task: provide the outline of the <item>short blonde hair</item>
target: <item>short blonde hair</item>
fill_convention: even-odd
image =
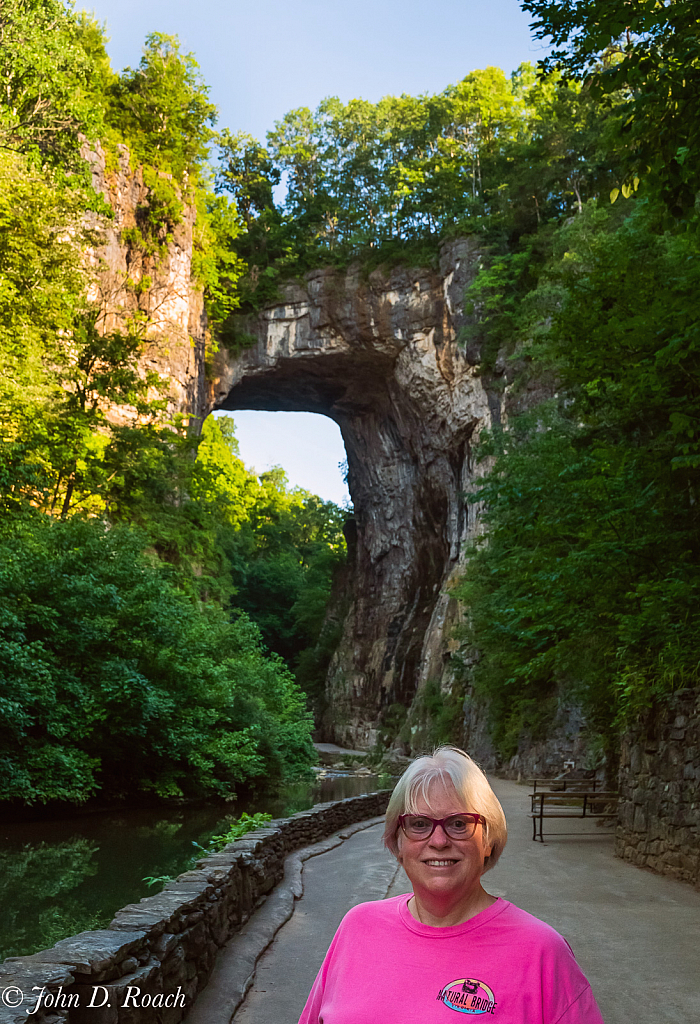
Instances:
[[[507,842],[507,827],[504,812],[484,773],[465,751],[451,746],[442,746],[431,754],[418,757],[407,767],[394,789],[387,808],[384,835],[384,844],[397,858],[399,853],[398,840],[399,816],[405,813],[415,813],[417,798],[422,798],[428,805],[428,791],[432,782],[439,780],[444,784],[451,783],[464,804],[465,809],[481,814],[486,822],[484,829],[484,843],[491,846],[491,853],[485,860],[484,871],[495,866]]]

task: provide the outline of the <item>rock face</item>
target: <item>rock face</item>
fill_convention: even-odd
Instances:
[[[221,354],[211,397],[214,408],[307,411],[327,415],[339,424],[347,451],[350,489],[355,509],[355,538],[349,538],[354,571],[350,609],[328,679],[329,714],[324,737],[351,746],[372,746],[382,710],[398,702],[406,707],[427,679],[440,680],[447,656],[446,639],[458,609],[446,591],[465,540],[476,530],[476,510],[466,498],[474,477],[470,446],[475,434],[499,412],[501,402],[486,392],[481,378],[456,339],[465,319],[462,308],[465,289],[477,271],[480,253],[476,241],[466,238],[443,248],[438,271],[398,269],[385,275],[377,270],[365,280],[356,269],[343,274],[327,269],[311,273],[303,286],[287,286],[281,303],[261,311],[253,326],[258,343],[232,360]]]
[[[112,220],[96,215],[91,226],[95,234],[95,246],[86,255],[94,270],[94,283],[88,297],[101,308],[100,330],[107,332],[122,329],[127,319],[137,317],[143,326],[147,343],[142,360],[144,366],[161,374],[168,382],[171,412],[184,413],[200,419],[208,412],[205,378],[205,354],[206,322],[202,291],[192,284],[192,265],[194,208],[185,204],[181,221],[173,229],[161,253],[150,253],[132,242],[129,232],[141,225],[147,213],[151,189],[144,183],[142,168],[132,169],[129,148],[118,144],[116,166],[108,166],[103,149],[98,144],[81,151],[91,168],[93,188],[102,195],[114,213]]]
[[[206,320],[201,292],[191,281],[194,210],[188,206],[158,254],[138,244],[138,232],[147,217],[151,192],[123,145],[108,160],[99,146],[84,149],[96,188],[115,212],[113,218],[94,217],[95,247],[86,254],[95,271],[92,298],[102,309],[101,330],[122,329],[128,317],[141,317],[147,342],[142,364],[169,381],[170,410],[200,422],[214,408],[306,411],[324,414],[338,422],[346,447],[355,518],[348,528],[351,592],[343,636],[328,675],[328,714],[323,737],[354,747],[373,746],[383,712],[395,703],[407,707],[427,680],[441,681],[449,658],[449,635],[459,609],[447,591],[465,540],[476,530],[476,508],[465,499],[473,482],[471,443],[476,433],[500,411],[500,398],[489,396],[477,371],[478,353],[467,353],[458,343],[465,289],[477,271],[480,253],[474,238],[445,245],[436,271],[398,269],[387,274],[377,271],[365,279],[357,269],[342,273],[327,269],[310,273],[302,286],[286,286],[281,302],[262,311],[249,327],[258,343],[234,358],[222,348],[215,361],[213,379],[205,379]]]
[[[188,415],[193,430],[213,408],[307,411],[328,415],[338,423],[345,441],[355,518],[348,526],[350,565],[347,572],[349,609],[327,682],[328,709],[322,736],[352,747],[373,747],[381,722],[396,735],[396,704],[405,710],[428,681],[449,690],[452,679],[452,629],[461,611],[449,592],[465,542],[478,531],[478,507],[468,498],[478,471],[471,458],[473,441],[482,429],[501,417],[505,389],[488,388],[479,370],[479,345],[461,346],[464,291],[477,272],[481,252],[475,238],[458,240],[443,247],[437,271],[401,269],[363,277],[357,268],[346,273],[325,269],[310,273],[302,285],[286,286],[280,302],[262,311],[248,327],[258,342],[235,358],[222,348],[208,380],[205,364],[207,329],[201,290],[191,280],[195,209],[184,204],[182,217],[156,253],[139,244],[139,232],[147,220],[152,192],[123,145],[108,160],[100,147],[84,147],[96,190],[102,194],[115,215],[94,218],[95,246],[86,254],[95,271],[92,299],[102,308],[102,330],[122,329],[128,317],[142,318],[147,345],[142,362],[169,382],[170,412]],[[499,763],[490,740],[486,709],[473,699],[466,700],[461,743],[490,768]],[[524,753],[531,759],[508,767],[514,774],[576,755],[576,739],[566,723],[561,744]],[[542,398],[542,381],[531,380],[508,405],[509,413]],[[406,745],[416,748],[428,740],[418,731]],[[492,374],[504,381],[506,368],[497,363]]]
[[[471,459],[472,443],[479,431],[501,415],[502,395],[488,390],[478,368],[480,352],[458,343],[465,290],[478,269],[480,251],[475,238],[456,241],[444,246],[437,269],[377,271],[365,278],[357,268],[344,273],[327,268],[310,273],[302,285],[287,285],[279,303],[261,311],[249,328],[258,342],[235,358],[222,347],[207,380],[205,353],[207,329],[201,290],[191,282],[195,210],[188,205],[157,253],[138,243],[148,215],[151,191],[123,145],[109,159],[99,146],[84,149],[95,187],[113,210],[113,218],[94,217],[95,246],[86,254],[95,271],[92,299],[101,307],[101,330],[122,330],[129,317],[141,318],[147,344],[142,363],[168,381],[171,412],[189,416],[193,430],[212,409],[257,409],[319,412],[338,422],[346,447],[355,517],[348,525],[349,564],[342,604],[349,605],[341,641],[330,667],[323,737],[353,747],[373,747],[381,723],[396,704],[406,709],[428,681],[451,686],[451,631],[461,611],[448,592],[466,540],[478,530],[477,506],[468,498],[477,470]],[[483,708],[470,701],[465,717],[462,741],[490,766],[496,763]],[[412,747],[425,742],[419,732]]]

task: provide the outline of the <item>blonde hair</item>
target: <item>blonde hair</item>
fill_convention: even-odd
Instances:
[[[491,854],[485,859],[484,872],[495,866],[507,842],[507,827],[504,812],[484,773],[465,751],[452,746],[444,746],[435,750],[432,755],[420,756],[409,765],[399,780],[391,796],[386,813],[384,836],[384,845],[397,857],[399,853],[398,840],[399,816],[405,813],[415,813],[419,797],[429,806],[428,793],[431,783],[438,780],[445,785],[452,784],[465,809],[481,814],[487,823],[483,826],[485,846],[491,845]]]

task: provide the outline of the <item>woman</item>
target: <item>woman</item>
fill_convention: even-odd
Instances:
[[[441,747],[431,756],[418,757],[407,769],[394,790],[387,809],[384,842],[401,863],[413,887],[413,893],[354,907],[341,922],[302,1013],[299,1024],[441,1024],[456,1020],[454,1013],[485,1015],[502,1024],[603,1024],[589,985],[565,940],[554,929],[504,900],[490,895],[481,886],[482,875],[496,864],[507,839],[504,813],[484,774],[465,752],[452,747]]]

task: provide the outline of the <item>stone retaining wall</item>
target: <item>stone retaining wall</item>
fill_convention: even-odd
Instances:
[[[668,708],[651,714],[624,737],[621,752],[619,822],[616,840],[616,854],[627,861],[693,884],[700,889],[700,691],[689,690],[678,692]]]
[[[26,1024],[27,1020],[45,1024],[178,1024],[192,1005],[196,994],[205,986],[219,948],[239,929],[282,877],[285,858],[290,851],[315,843],[351,823],[384,814],[391,791],[384,791],[317,806],[286,819],[279,819],[197,862],[197,867],[167,884],[161,893],[119,910],[108,929],[83,933],[61,941],[52,948],[25,957],[9,958],[0,963],[0,1024]]]

